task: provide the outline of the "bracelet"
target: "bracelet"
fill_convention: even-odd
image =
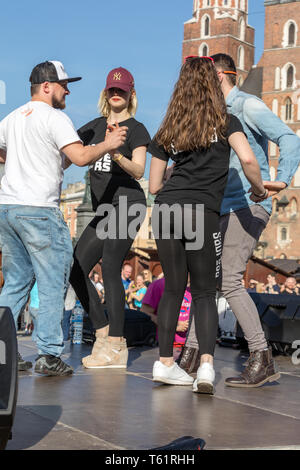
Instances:
[[[268,193],[268,189],[265,189],[265,191],[262,195],[258,195],[253,192],[253,195],[258,198],[261,199],[265,199],[267,197]]]
[[[117,157],[113,157],[113,159],[112,157],[113,161],[117,162],[121,160],[124,156],[120,153],[119,153]]]

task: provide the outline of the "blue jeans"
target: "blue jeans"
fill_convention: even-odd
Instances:
[[[73,251],[69,231],[59,208],[38,207],[17,205],[0,205],[0,236],[2,248],[2,269],[5,283],[0,296],[0,305],[10,307],[16,323],[20,312],[27,300],[36,278],[38,287],[39,299],[39,307],[36,322],[35,340],[40,354],[49,354],[59,357],[63,349],[63,336],[61,324],[64,310],[64,299],[67,288]]]
[[[73,309],[69,310],[64,310],[64,313],[62,323],[63,337],[64,341],[67,341],[69,339],[70,333],[70,322],[73,311]]]

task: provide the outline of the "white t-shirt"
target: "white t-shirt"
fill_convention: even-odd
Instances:
[[[41,101],[31,101],[15,110],[0,122],[0,148],[7,150],[5,173],[1,181],[0,198],[0,204],[17,204],[35,206],[58,207],[63,177],[64,154],[59,151],[65,146],[80,140],[71,120],[65,113]]]

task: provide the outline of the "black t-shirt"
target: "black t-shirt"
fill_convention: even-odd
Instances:
[[[144,192],[138,182],[125,171],[115,162],[111,158],[109,154],[107,154],[90,166],[90,171],[91,191],[93,210],[96,210],[99,204],[107,203],[118,204],[119,200],[119,196],[127,196],[129,202],[140,202],[145,200]],[[118,125],[128,127],[127,137],[125,142],[118,150],[127,158],[131,160],[133,150],[138,147],[143,146],[147,147],[151,139],[149,134],[144,125],[133,118],[129,118]],[[85,145],[94,145],[104,141],[107,128],[107,119],[103,116],[88,123],[79,129],[78,133],[84,144]]]
[[[187,152],[177,152],[167,153],[162,146],[158,146],[154,138],[148,148],[148,152],[154,157],[158,158],[167,162],[170,158],[175,162],[175,166],[172,175],[157,195],[155,202],[160,204],[164,203],[169,204],[179,203],[180,204],[204,204],[205,208],[219,213],[227,180],[229,165],[230,152],[231,148],[228,142],[230,135],[236,132],[244,132],[242,125],[238,119],[233,115],[229,115],[229,120],[226,139],[214,141],[208,149],[203,149]]]

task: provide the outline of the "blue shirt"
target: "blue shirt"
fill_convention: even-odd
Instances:
[[[239,119],[242,124],[250,145],[259,163],[263,180],[270,180],[268,153],[268,142],[269,140],[277,144],[280,150],[276,181],[280,181],[289,185],[298,167],[300,159],[300,138],[267,107],[262,100],[253,95],[245,93],[234,87],[227,96],[226,100],[228,113],[235,115]],[[250,199],[248,192],[251,186],[244,174],[239,158],[233,150],[231,150],[228,179],[221,208],[221,215],[244,208],[254,204]],[[271,214],[272,210],[272,197],[258,204],[263,206],[267,212]]]
[[[147,288],[143,287],[136,291],[136,295],[138,296],[142,294],[146,294],[147,290]],[[143,300],[139,301],[136,299],[134,299],[134,303],[136,307],[141,308],[142,306],[142,301]]]

